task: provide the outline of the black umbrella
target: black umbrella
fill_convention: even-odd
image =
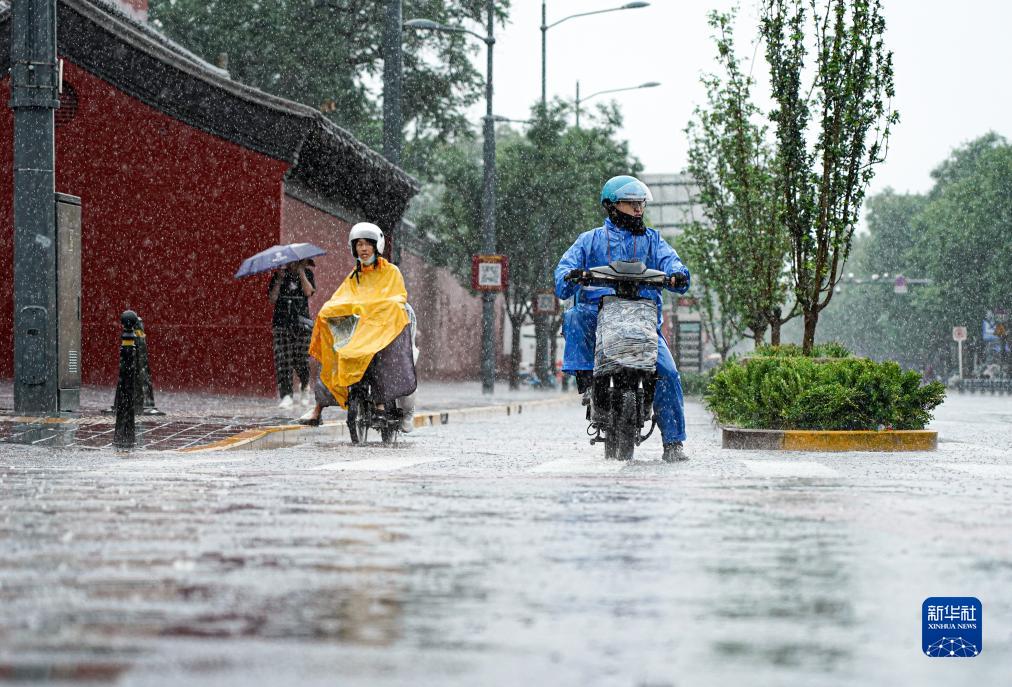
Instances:
[[[285,245],[276,245],[245,259],[234,277],[240,278],[274,270],[291,263],[327,254],[326,251],[310,243],[294,243]]]

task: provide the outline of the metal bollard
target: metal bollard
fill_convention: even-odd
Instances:
[[[121,315],[122,326],[119,375],[114,404],[116,419],[113,445],[118,448],[131,448],[136,444],[135,425],[135,393],[137,385],[136,334],[135,332],[139,318],[135,312],[128,310]]]
[[[142,318],[138,317],[135,333],[137,338],[135,343],[138,374],[138,385],[135,389],[136,396],[134,400],[136,412],[146,415],[164,415],[165,413],[157,409],[154,398],[153,385],[149,364],[146,334],[145,332]]]

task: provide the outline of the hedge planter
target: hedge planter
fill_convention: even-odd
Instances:
[[[899,451],[931,451],[937,449],[937,432],[932,430],[834,431],[804,430],[771,430],[724,427],[722,431],[722,447],[727,449],[826,452],[867,451],[894,452]]]
[[[703,399],[723,429],[723,447],[731,448],[810,451],[922,451],[937,449],[937,433],[925,429],[933,410],[944,400],[945,388],[938,382],[923,384],[917,372],[903,370],[894,362],[878,362],[852,356],[839,345],[818,346],[813,356],[802,356],[796,346],[763,347],[745,359],[727,361],[713,376]]]

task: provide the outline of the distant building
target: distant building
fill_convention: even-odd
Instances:
[[[687,226],[697,221],[704,221],[703,208],[698,199],[699,186],[689,174],[644,174],[639,177],[650,189],[654,200],[647,205],[647,220],[678,252],[679,248],[678,238]],[[697,372],[701,370],[703,358],[707,351],[708,340],[702,328],[699,313],[693,306],[694,298],[690,293],[685,296],[666,295],[668,315],[665,319],[663,330],[679,368],[684,372]],[[691,274],[694,265],[687,264]]]
[[[651,190],[653,201],[647,206],[647,218],[650,225],[660,231],[669,242],[676,243],[679,235],[692,221],[703,221],[703,211],[698,199],[699,189],[694,179],[689,174],[644,174],[639,177]]]

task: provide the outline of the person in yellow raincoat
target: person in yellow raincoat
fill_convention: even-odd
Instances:
[[[336,405],[348,408],[349,387],[368,380],[377,412],[383,413],[386,404],[415,392],[416,380],[412,354],[406,287],[399,268],[381,257],[385,241],[381,230],[374,224],[363,222],[355,225],[349,235],[349,246],[356,261],[356,267],[317,314],[308,353],[321,364],[320,377],[314,381],[315,406],[298,420],[301,424],[318,425],[324,407]]]

